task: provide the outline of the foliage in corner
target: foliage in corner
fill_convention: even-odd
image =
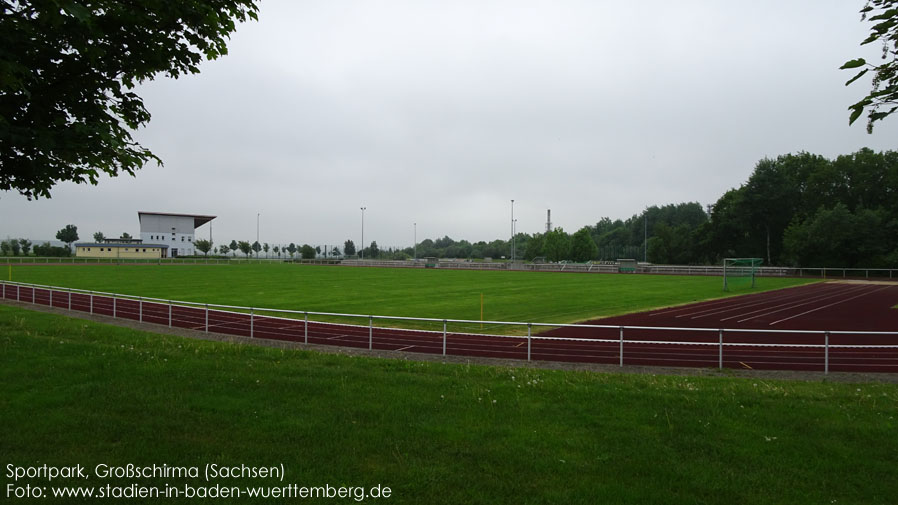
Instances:
[[[867,110],[867,132],[871,134],[875,122],[886,118],[898,109],[898,0],[868,0],[861,12],[862,16],[861,20],[873,23],[870,34],[860,45],[876,42],[882,43],[881,64],[875,65],[862,58],[853,59],[843,64],[839,69],[861,69],[846,83],[846,87],[867,74],[872,73],[872,89],[866,97],[849,107],[850,113],[849,124],[853,124]]]
[[[4,0],[0,9],[0,190],[15,190],[28,198],[49,197],[51,188],[60,181],[97,184],[100,174],[116,176],[123,172],[132,175],[150,161],[162,162],[156,155],[133,140],[130,132],[149,123],[150,115],[133,87],[160,74],[175,78],[188,73],[198,73],[200,62],[227,54],[226,41],[239,22],[257,18],[258,9],[251,0],[191,0],[138,2],[61,0],[50,2]]]

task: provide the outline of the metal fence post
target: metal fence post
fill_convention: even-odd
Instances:
[[[445,357],[447,350],[447,320],[443,319],[443,348],[442,352]]]
[[[143,314],[142,310],[143,306],[143,302],[142,297],[139,297],[139,322],[142,323],[143,321]]]
[[[532,333],[532,323],[528,323],[527,336],[527,360],[531,362],[531,347],[532,337],[531,339]]]
[[[622,367],[624,363],[624,349],[623,345],[624,335],[624,327],[620,325],[620,335],[619,358],[619,366]]]
[[[304,343],[308,345],[308,313],[307,310],[304,314]]]
[[[168,302],[168,309],[169,307],[168,316],[168,325],[170,329],[172,326],[172,311],[173,313],[172,306],[172,302],[170,299]]]
[[[205,332],[208,333],[209,331],[209,307],[207,302],[205,305]]]
[[[53,308],[53,290],[52,287],[49,291],[49,307]]]
[[[21,285],[17,285],[16,288],[16,299],[17,301],[21,301],[20,299],[20,295]]]
[[[719,348],[718,365],[719,369],[723,369],[723,334],[724,330],[720,328],[719,333]]]
[[[826,331],[824,335],[825,335],[825,353],[824,373],[828,375],[829,369],[829,331]]]
[[[113,312],[112,317],[115,318],[116,318],[117,305],[116,301],[117,302],[116,294],[113,294]]]
[[[68,310],[71,311],[72,309],[72,291],[70,287],[68,290]]]
[[[94,295],[92,290],[90,293],[90,313],[93,314],[94,310]]]
[[[251,308],[250,333],[250,338],[254,338],[254,308]]]
[[[373,316],[369,316],[369,350],[373,350]]]

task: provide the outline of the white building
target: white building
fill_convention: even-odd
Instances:
[[[194,245],[196,228],[209,222],[217,216],[147,212],[138,211],[140,226],[140,237],[145,243],[164,244],[168,246],[168,252],[171,257],[196,255]]]

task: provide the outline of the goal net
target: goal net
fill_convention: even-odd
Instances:
[[[749,287],[754,288],[756,284],[756,277],[757,271],[763,261],[761,258],[725,258],[723,265],[723,287],[724,291],[740,287]]]

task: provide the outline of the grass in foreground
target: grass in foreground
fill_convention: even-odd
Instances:
[[[246,306],[342,313],[480,320],[482,294],[484,320],[567,323],[701,300],[793,286],[814,281],[791,278],[762,278],[755,289],[747,287],[724,294],[720,277],[702,276],[539,273],[534,272],[442,270],[320,266],[287,264],[233,265],[89,265],[12,266],[12,278],[18,281],[178,300]]]
[[[387,503],[801,503],[894,503],[898,487],[893,471],[898,461],[898,388],[894,385],[784,382],[755,379],[622,375],[454,365],[352,357],[198,341],[130,330],[0,305],[0,451],[6,464],[22,465],[162,464],[188,466],[210,463],[286,466],[285,483],[256,480],[227,480],[226,485],[390,486],[394,493]],[[182,485],[190,479],[137,480],[142,485]],[[130,480],[86,483],[126,485]],[[215,503],[253,503],[245,498]],[[65,486],[85,483],[60,479]]]

